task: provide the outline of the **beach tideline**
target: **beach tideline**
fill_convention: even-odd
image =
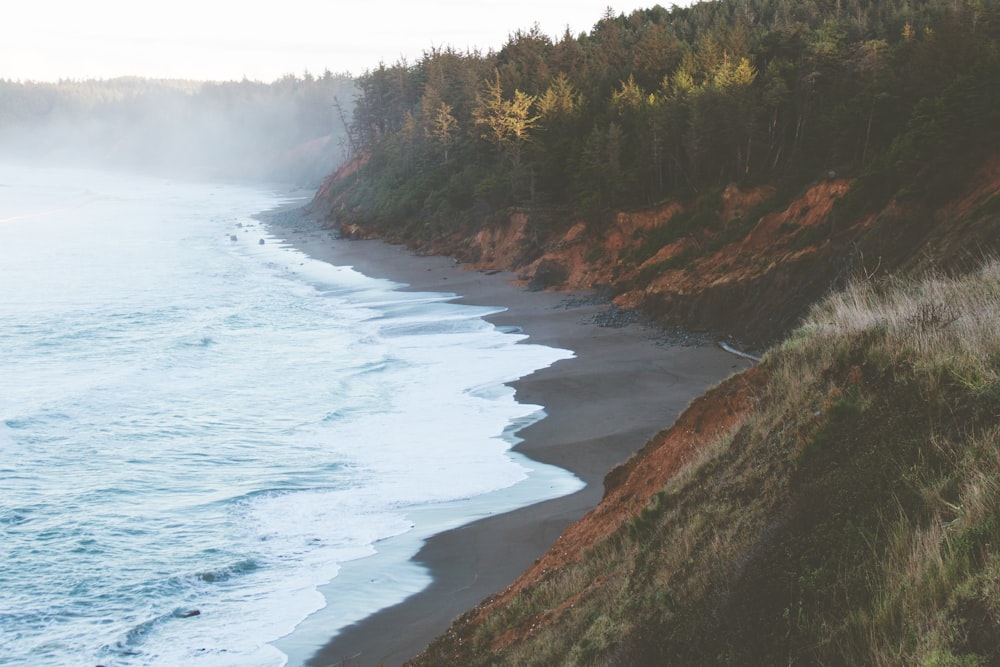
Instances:
[[[176,181],[93,170],[0,165],[0,368],[0,591],[0,664],[232,665],[268,667],[302,664],[338,630],[402,599],[431,581],[426,569],[407,565],[423,536],[498,511],[573,492],[583,484],[568,472],[510,456],[509,428],[538,419],[539,405],[516,402],[510,382],[572,355],[565,350],[522,342],[481,319],[498,309],[449,303],[450,293],[398,291],[398,284],[307,257],[264,233],[252,215],[291,199],[270,189]],[[376,584],[361,588],[362,605],[342,565],[375,568]],[[304,643],[304,621],[322,610],[338,611],[336,619]],[[504,503],[479,507],[480,496],[509,487]],[[277,645],[286,638],[301,650],[285,654]],[[427,507],[450,515],[428,521]],[[380,560],[365,564],[378,542]]]
[[[398,604],[380,611],[338,633],[308,664],[397,665],[416,654],[447,628],[453,618],[505,586],[553,544],[565,527],[594,507],[601,497],[603,477],[617,464],[625,460],[659,430],[668,426],[688,403],[707,388],[750,363],[713,346],[674,346],[657,343],[656,330],[635,324],[624,327],[602,327],[593,323],[594,317],[608,307],[585,294],[529,290],[517,285],[511,273],[474,270],[445,257],[414,255],[402,247],[381,242],[336,239],[328,229],[291,213],[270,218],[269,230],[309,256],[334,264],[350,266],[367,275],[405,283],[414,291],[455,292],[459,304],[503,306],[506,310],[486,318],[498,327],[517,327],[528,335],[527,342],[572,350],[575,355],[513,383],[518,401],[544,406],[546,417],[517,432],[521,441],[514,450],[540,462],[567,468],[587,484],[576,493],[470,523],[430,537],[415,558],[433,576],[430,585]]]

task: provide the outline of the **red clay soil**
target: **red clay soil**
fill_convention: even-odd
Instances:
[[[478,233],[471,243],[477,268],[499,267],[517,272],[526,283],[543,262],[563,266],[566,278],[560,289],[583,289],[612,284],[618,293],[614,302],[621,307],[641,309],[665,322],[694,329],[727,331],[753,342],[765,341],[783,332],[829,284],[830,271],[815,269],[828,263],[816,258],[828,254],[829,242],[822,233],[815,234],[818,242],[802,242],[803,234],[827,224],[835,201],[849,189],[850,181],[839,179],[817,183],[783,210],[763,216],[743,238],[706,252],[721,231],[709,229],[684,235],[660,248],[652,257],[637,263],[634,258],[648,237],[676,222],[678,214],[686,212],[686,207],[675,201],[648,211],[622,213],[601,233],[590,232],[582,222],[544,243],[546,251],[527,263],[519,263],[525,247],[538,240],[527,238],[527,216],[518,212],[506,223]],[[724,191],[717,219],[726,222],[742,218],[755,206],[775,196],[774,187],[766,186],[744,190],[732,185]],[[677,256],[690,257],[676,268],[656,269]],[[786,318],[774,317],[772,312],[791,313]],[[448,252],[445,246],[434,251]]]
[[[853,272],[917,270],[923,258],[933,257],[939,265],[957,268],[983,259],[972,254],[998,252],[997,197],[1000,192],[1000,154],[983,163],[960,197],[932,212],[893,200],[882,210],[854,220],[833,220],[834,205],[852,186],[851,180],[835,178],[816,182],[795,199],[754,221],[746,218],[759,206],[773,200],[777,192],[771,185],[744,189],[730,184],[717,199],[711,222],[686,233],[671,234],[669,226],[685,224],[683,214],[695,211],[700,201],[671,201],[648,210],[618,213],[612,223],[597,226],[571,221],[561,227],[531,225],[527,211],[513,210],[504,221],[486,224],[470,236],[461,232],[425,243],[421,251],[455,257],[480,269],[500,269],[515,272],[526,285],[543,264],[565,279],[540,286],[548,288],[574,290],[611,286],[617,306],[639,309],[665,324],[726,333],[750,344],[765,345],[785,335],[814,301]],[[359,169],[365,161],[353,158],[324,183],[313,204],[334,222],[343,204],[335,189]],[[339,226],[343,235],[359,238],[375,236],[375,232],[351,223]],[[645,245],[658,236],[671,240],[650,255]]]
[[[670,428],[660,432],[627,461],[611,470],[605,478],[605,493],[598,506],[566,530],[550,551],[500,595],[505,596],[515,594],[525,585],[530,585],[542,572],[579,559],[587,549],[612,533],[624,522],[637,515],[682,467],[698,455],[705,446],[740,421],[752,404],[750,391],[760,374],[759,367],[754,367],[725,381],[693,401]]]
[[[730,330],[732,302],[746,299],[740,290],[750,285],[759,290],[762,283],[774,283],[768,291],[783,291],[785,283],[796,283],[800,265],[812,261],[824,244],[807,245],[795,240],[806,230],[826,224],[835,201],[850,187],[850,182],[843,179],[819,182],[783,210],[762,217],[743,238],[706,254],[705,248],[719,232],[707,229],[695,234],[686,234],[660,248],[653,256],[639,263],[634,259],[646,239],[672,224],[695,203],[670,202],[646,211],[618,213],[614,222],[596,233],[580,221],[543,242],[531,236],[527,213],[515,212],[503,223],[486,227],[471,238],[453,238],[431,246],[430,252],[461,255],[480,269],[500,268],[516,272],[526,284],[542,264],[556,264],[564,269],[565,280],[554,288],[576,290],[612,284],[618,293],[614,302],[621,307],[640,308],[656,316],[675,309],[682,317],[665,318],[669,322],[697,329]],[[775,196],[775,189],[769,185],[745,190],[732,185],[723,192],[717,217],[722,221],[739,220],[755,206]],[[657,272],[650,270],[681,254],[693,258],[681,267]],[[525,248],[544,246],[545,252],[526,258]],[[788,310],[789,304],[779,296],[775,303]],[[796,304],[790,309],[799,315],[805,304]],[[696,304],[703,312],[696,312],[687,302]],[[785,279],[781,274],[790,267],[794,268]],[[769,331],[770,323],[758,328]],[[767,336],[749,336],[758,340]]]
[[[540,584],[548,574],[585,557],[586,552],[606,539],[640,512],[663,486],[686,464],[694,459],[718,437],[738,426],[753,406],[754,387],[762,380],[762,372],[758,366],[723,382],[692,402],[672,426],[656,435],[638,453],[606,475],[604,496],[597,507],[567,529],[550,550],[508,587],[460,617],[434,648],[434,661],[422,655],[405,664],[415,667],[424,664],[442,664],[442,654],[450,643],[457,648],[474,635],[477,626],[491,613],[509,604],[518,593]],[[602,583],[598,578],[577,595],[509,630],[497,639],[491,649],[501,649],[517,644],[522,632],[532,632],[558,619],[561,611]]]
[[[343,201],[346,191],[337,192],[345,180],[354,176],[367,161],[367,157],[353,156],[337,168],[335,172],[325,179],[311,202],[306,208],[307,212],[311,214],[335,220],[343,207]],[[347,236],[351,236],[350,230],[341,228],[341,233]],[[357,235],[363,235],[361,229],[353,226]]]

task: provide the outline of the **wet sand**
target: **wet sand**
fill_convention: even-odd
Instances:
[[[456,303],[507,307],[505,311],[486,318],[498,327],[521,327],[529,342],[572,350],[576,355],[513,383],[518,401],[545,406],[546,418],[516,433],[523,440],[515,449],[532,459],[571,470],[587,484],[578,493],[487,518],[431,537],[415,557],[434,576],[430,587],[341,631],[306,664],[313,666],[396,666],[415,655],[448,627],[455,617],[506,586],[553,544],[565,528],[595,506],[603,493],[602,480],[608,471],[640,448],[653,434],[669,426],[690,401],[730,374],[745,369],[750,363],[711,344],[683,345],[684,337],[672,337],[673,344],[665,344],[663,332],[635,323],[624,326],[600,326],[593,322],[610,308],[586,292],[534,292],[517,285],[513,273],[475,271],[444,257],[416,256],[402,248],[379,241],[341,240],[291,211],[268,218],[270,232],[313,258],[353,268],[367,275],[408,284],[406,289],[456,293]]]

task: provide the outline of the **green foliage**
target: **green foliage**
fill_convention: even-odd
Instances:
[[[370,158],[364,174],[380,188],[396,188],[399,181],[382,179],[377,172],[405,164],[404,179],[423,180],[427,171],[448,170],[456,159],[466,174],[477,173],[472,206],[488,217],[511,205],[557,208],[589,219],[608,209],[628,210],[735,182],[773,182],[795,189],[831,170],[862,178],[838,206],[836,220],[864,213],[909,186],[915,194],[940,200],[952,192],[970,164],[967,151],[981,152],[999,144],[997,40],[1000,22],[995,4],[953,1],[794,3],[783,0],[721,0],[684,7],[641,9],[626,15],[607,12],[589,32],[552,41],[537,30],[515,32],[500,51],[486,53],[431,49],[415,64],[384,65],[361,76],[351,135]],[[434,178],[446,189],[450,178]],[[402,218],[386,223],[408,225]]]

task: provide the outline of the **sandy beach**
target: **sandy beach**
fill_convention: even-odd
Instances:
[[[506,307],[505,311],[487,318],[498,327],[519,327],[528,337],[527,342],[572,350],[576,355],[513,383],[519,401],[545,406],[546,418],[520,431],[517,450],[532,459],[569,469],[587,484],[577,493],[471,523],[430,538],[415,558],[430,570],[434,581],[427,589],[340,632],[307,663],[312,666],[348,665],[352,666],[399,665],[416,654],[449,626],[454,617],[505,587],[554,543],[565,527],[592,509],[601,498],[605,473],[641,447],[653,434],[670,425],[685,406],[705,389],[751,363],[710,344],[685,345],[683,336],[666,340],[663,332],[635,323],[624,326],[600,326],[594,322],[610,308],[587,293],[530,291],[516,284],[512,273],[472,270],[448,258],[419,256],[385,242],[341,240],[291,211],[266,217],[270,232],[313,258],[353,268],[367,275],[408,284],[411,290],[456,293],[456,303]]]

